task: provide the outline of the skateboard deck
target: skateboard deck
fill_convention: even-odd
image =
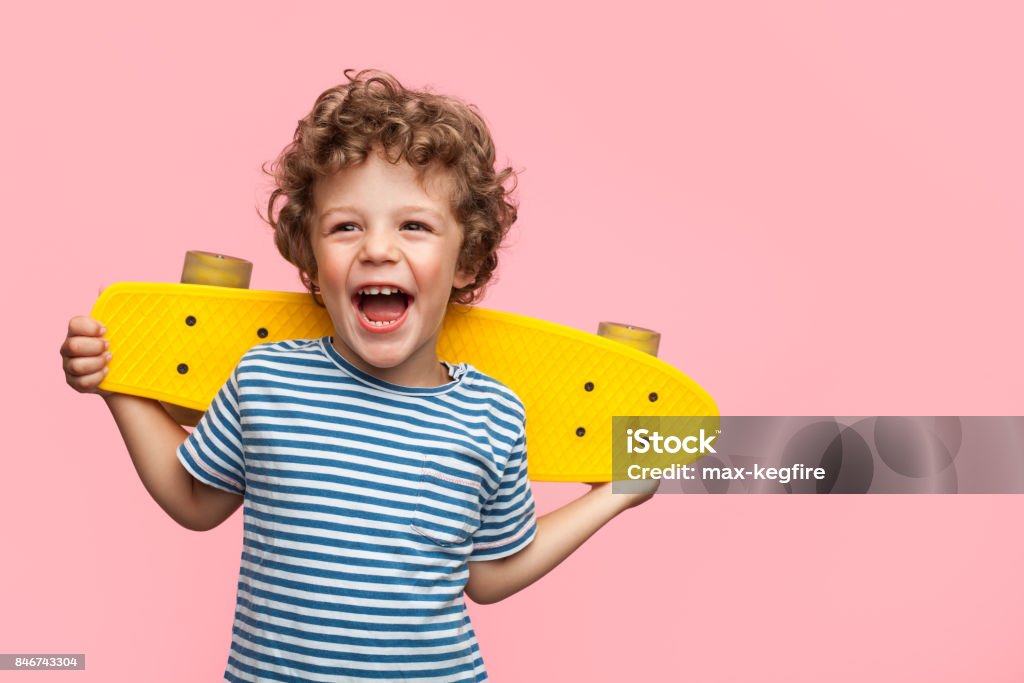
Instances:
[[[602,482],[612,479],[612,417],[622,415],[718,415],[717,408],[709,394],[680,371],[657,358],[615,341],[546,321],[482,308],[451,305],[438,342],[438,358],[454,363],[466,362],[507,385],[526,405],[529,476],[534,481]],[[257,344],[289,339],[317,338],[334,332],[326,310],[314,304],[309,294],[253,290],[207,285],[158,283],[118,283],[103,290],[90,315],[105,324],[113,358],[101,387],[111,391],[142,396],[197,410],[205,410],[244,353]]]

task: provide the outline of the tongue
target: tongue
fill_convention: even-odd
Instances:
[[[361,309],[371,321],[392,321],[398,319],[403,313],[407,306],[405,294],[392,294],[390,295],[369,295],[361,297]]]

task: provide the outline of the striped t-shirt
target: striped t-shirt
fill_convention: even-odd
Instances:
[[[258,345],[245,354],[194,431],[176,453],[193,477],[211,486],[243,495],[244,536],[232,640],[225,676],[226,681],[347,681],[351,680],[486,681],[487,676],[463,597],[469,562],[513,555],[533,540],[537,530],[534,504],[527,476],[524,407],[513,391],[468,364],[445,364],[453,381],[435,388],[402,387],[370,376],[344,359],[326,338]]]

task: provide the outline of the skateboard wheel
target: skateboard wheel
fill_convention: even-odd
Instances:
[[[250,282],[253,264],[246,260],[229,256],[203,251],[187,251],[182,271],[181,282],[187,284],[201,284],[248,289]]]
[[[600,322],[597,334],[602,337],[623,343],[631,347],[656,357],[660,340],[660,333],[656,331],[625,324],[610,322]]]

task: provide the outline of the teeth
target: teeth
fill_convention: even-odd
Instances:
[[[398,321],[375,321],[371,320],[366,316],[364,312],[360,311],[360,315],[364,321],[375,327],[386,327],[394,325]]]
[[[383,287],[373,286],[359,290],[359,294],[368,295],[374,295],[381,294],[385,295],[401,293],[400,289],[396,287]]]

